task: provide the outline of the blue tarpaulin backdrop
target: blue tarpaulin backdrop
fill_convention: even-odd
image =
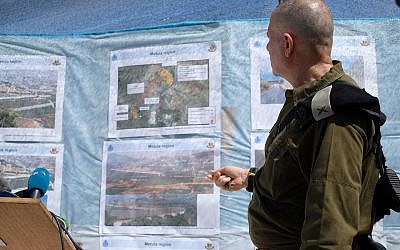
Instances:
[[[250,69],[249,38],[256,36],[265,36],[269,16],[278,1],[248,1],[244,0],[202,1],[187,0],[169,1],[158,0],[142,1],[114,0],[62,1],[26,1],[0,0],[0,55],[49,55],[53,54],[66,56],[67,60],[63,123],[63,135],[64,153],[61,213],[72,225],[72,234],[88,249],[99,249],[101,243],[98,231],[102,152],[103,142],[107,140],[109,83],[109,51],[147,46],[214,41],[222,41],[222,100],[223,118],[232,122],[231,143],[222,145],[222,164],[250,165]],[[400,47],[400,9],[393,0],[327,0],[335,18],[335,35],[342,36],[363,35],[375,40],[378,77],[378,91],[383,110],[389,119],[383,129],[383,144],[389,165],[400,171],[400,65],[399,61]],[[221,232],[211,237],[218,240],[220,249],[252,249],[247,230],[247,204],[251,196],[245,191],[231,193],[221,191]],[[382,224],[383,229],[376,237],[390,249],[400,249],[400,214],[389,216]],[[223,126],[222,141],[225,135]]]
[[[0,0],[0,33],[7,34],[66,34],[102,32],[136,28],[143,28],[192,21],[232,20],[264,18],[268,17],[273,9],[277,4],[278,0],[223,0],[219,1],[199,0],[153,0],[149,1],[127,0],[88,0],[84,1],[70,0],[45,0],[29,1]],[[395,0],[327,0],[326,2],[330,7],[335,18],[395,18],[400,16],[400,10],[396,5]]]

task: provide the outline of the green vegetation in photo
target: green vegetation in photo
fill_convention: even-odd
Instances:
[[[14,112],[7,110],[0,110],[0,127],[4,127],[2,128],[9,127],[15,127],[16,125],[16,120],[15,122],[16,115]]]

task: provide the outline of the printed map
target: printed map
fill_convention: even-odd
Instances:
[[[204,74],[208,74],[208,60],[191,61],[177,62],[177,65],[171,66],[163,66],[159,64],[137,65],[121,67],[118,70],[118,105],[128,105],[128,120],[119,120],[117,123],[117,129],[143,128],[158,127],[171,127],[188,125],[188,109],[191,108],[209,107],[209,84],[208,77],[205,79],[185,78],[180,76],[184,70],[189,70],[194,67],[199,70],[207,70]]]

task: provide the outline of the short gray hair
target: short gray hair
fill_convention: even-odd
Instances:
[[[280,19],[284,20],[285,24],[296,32],[298,36],[314,45],[332,46],[333,36],[333,24],[332,15],[328,7],[323,0],[280,0],[275,12],[279,14]]]

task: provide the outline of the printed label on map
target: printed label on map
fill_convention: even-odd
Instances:
[[[203,107],[199,108],[189,108],[188,111],[188,124],[195,125],[210,124],[214,124],[215,122],[215,109],[212,107]]]
[[[178,81],[193,81],[208,80],[208,64],[204,64],[202,65],[190,65],[178,66],[177,71],[178,77]]]
[[[144,93],[144,83],[142,82],[140,83],[135,83],[127,84],[127,94],[137,94]]]

